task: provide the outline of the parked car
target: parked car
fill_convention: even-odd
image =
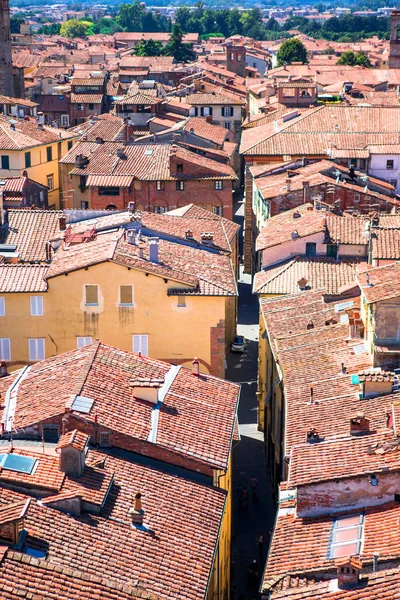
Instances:
[[[237,335],[231,345],[231,351],[234,352],[239,352],[241,353],[245,351],[246,347],[246,339],[242,336],[238,336]]]

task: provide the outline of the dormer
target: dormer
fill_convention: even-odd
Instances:
[[[157,404],[159,397],[159,391],[164,383],[164,379],[154,378],[136,378],[131,380],[130,384],[133,389],[133,394],[135,398]]]
[[[74,430],[65,434],[60,437],[56,450],[60,455],[60,470],[72,477],[80,477],[84,472],[86,455],[90,437],[86,434],[75,429]]]
[[[13,545],[18,545],[21,534],[24,529],[25,516],[29,507],[31,499],[25,500],[2,506],[0,509],[0,542],[4,542]]]

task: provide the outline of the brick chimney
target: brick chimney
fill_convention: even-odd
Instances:
[[[8,373],[7,366],[5,361],[1,361],[0,364],[0,378],[8,376]]]
[[[338,589],[346,589],[353,588],[358,586],[360,582],[360,572],[362,568],[362,562],[358,556],[351,556],[349,557],[343,558],[336,561],[338,584]]]
[[[76,429],[62,435],[58,442],[56,450],[60,455],[60,470],[72,477],[80,477],[83,473],[85,466],[85,460],[90,437],[84,433]]]
[[[154,263],[158,263],[159,261],[159,238],[157,237],[152,237],[154,238],[149,238],[149,255],[150,261]]]
[[[350,419],[350,435],[356,435],[368,433],[370,430],[370,421],[365,416],[364,412],[360,412],[355,416]]]
[[[193,358],[195,359],[192,362],[192,374],[196,376],[199,376],[200,374],[200,364],[198,359],[197,358]]]
[[[67,219],[65,215],[59,217],[59,227],[60,231],[64,231],[66,229],[67,223]]]
[[[142,497],[140,492],[137,492],[135,496],[133,508],[130,508],[129,513],[131,517],[132,521],[132,525],[142,526],[145,512],[142,507],[141,497]]]

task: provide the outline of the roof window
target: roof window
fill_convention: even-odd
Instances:
[[[93,405],[94,401],[93,399],[81,396],[76,396],[72,404],[71,409],[78,412],[85,413],[90,413],[90,411]]]
[[[361,542],[363,533],[363,514],[348,516],[338,518],[333,521],[330,539],[329,558],[333,559],[342,557],[355,555],[360,553]]]
[[[31,475],[37,462],[37,460],[31,457],[14,454],[6,454],[1,457],[0,465],[3,469]]]

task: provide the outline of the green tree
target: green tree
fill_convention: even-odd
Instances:
[[[305,45],[297,38],[292,38],[283,42],[277,54],[277,60],[278,66],[282,66],[284,64],[290,64],[294,62],[307,63],[307,51]]]
[[[21,24],[25,22],[23,17],[17,16],[13,16],[10,20],[10,30],[12,34],[15,34],[20,33],[20,28]]]
[[[145,13],[145,9],[143,5],[138,1],[140,0],[135,0],[133,4],[121,4],[119,12],[118,21],[122,28],[126,31],[142,31],[143,24],[143,20]]]
[[[275,18],[270,18],[267,22],[265,26],[267,31],[281,31],[281,28],[279,24],[276,20]]]
[[[88,29],[92,24],[88,22],[80,21],[76,19],[71,19],[62,24],[60,30],[60,35],[64,37],[70,38],[85,37]]]
[[[151,40],[144,40],[140,42],[136,47],[136,54],[139,56],[160,56],[162,53],[162,44],[157,41]]]
[[[163,53],[166,56],[174,56],[174,62],[189,62],[195,60],[196,56],[191,44],[183,44],[183,34],[182,30],[179,25],[175,23],[172,28],[172,30],[168,44],[165,47]]]
[[[344,52],[340,58],[337,62],[338,65],[346,65],[353,66],[357,65],[362,66],[369,68],[372,66],[370,60],[364,52],[360,52],[356,53],[351,50],[347,50],[349,51]]]
[[[177,25],[179,25],[183,32],[184,31],[188,31],[188,23],[191,17],[191,10],[186,6],[182,6],[177,9],[177,10],[175,14],[175,21]]]

